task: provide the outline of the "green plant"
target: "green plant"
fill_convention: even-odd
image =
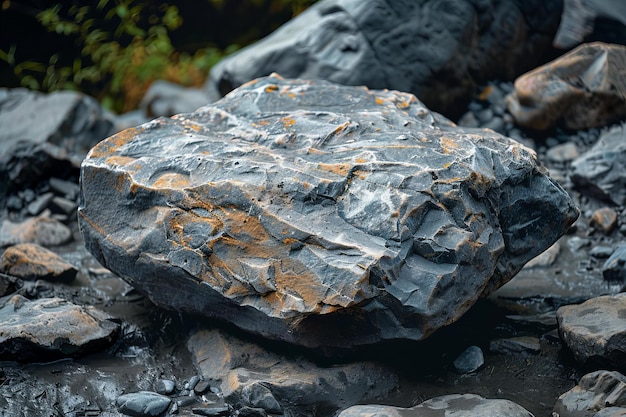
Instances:
[[[47,92],[62,89],[71,89],[83,91],[98,98],[104,106],[118,112],[124,112],[135,108],[151,82],[157,79],[164,79],[184,85],[201,85],[210,69],[224,54],[232,52],[236,47],[231,47],[224,51],[214,47],[200,48],[192,54],[177,51],[171,43],[169,33],[181,27],[182,19],[176,6],[165,4],[154,4],[129,0],[99,0],[96,5],[57,4],[36,14],[37,20],[49,31],[65,37],[74,38],[80,56],[65,56],[61,53],[54,53],[46,63],[28,59],[18,63],[15,56],[17,46],[13,45],[6,51],[0,50],[0,58],[9,64],[23,87]]]

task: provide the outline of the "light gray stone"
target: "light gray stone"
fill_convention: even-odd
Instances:
[[[436,416],[449,417],[534,417],[531,413],[512,401],[500,399],[487,399],[475,394],[453,394],[431,399],[411,408],[403,408],[386,405],[356,405],[341,412],[337,417],[432,417]]]

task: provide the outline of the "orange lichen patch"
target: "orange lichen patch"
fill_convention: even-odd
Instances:
[[[141,128],[128,128],[106,139],[95,146],[88,154],[87,158],[101,158],[109,156],[120,149],[124,145],[132,140],[145,129]]]
[[[122,156],[115,155],[105,159],[105,164],[110,165],[123,166],[135,161],[137,160],[134,158]]]
[[[367,159],[363,158],[358,158],[354,161],[357,163],[367,163],[368,161]]]
[[[262,126],[266,126],[270,124],[271,123],[267,120],[260,120],[257,122],[253,122],[252,124],[253,126],[257,126],[261,125]]]
[[[264,91],[267,93],[270,93],[278,91],[278,89],[279,89],[277,85],[272,84],[267,86]]]
[[[352,168],[352,165],[348,163],[341,163],[331,164],[323,163],[319,163],[318,168],[325,171],[331,172],[338,175],[343,176],[347,176]]]
[[[403,109],[407,108],[412,104],[408,101],[404,101],[396,103],[396,105],[398,108]]]
[[[282,122],[285,129],[286,129],[292,126],[296,123],[296,120],[294,118],[290,117],[284,117],[282,118],[281,119],[281,123]]]
[[[178,189],[190,186],[191,182],[189,176],[187,175],[174,172],[169,172],[161,175],[152,183],[152,187],[159,188],[174,188]]]
[[[183,122],[183,126],[188,129],[195,130],[193,131],[199,132],[202,130],[202,126],[199,125],[188,120],[184,120]]]
[[[444,153],[451,153],[459,147],[458,143],[452,138],[444,136],[440,138],[440,144],[442,149]]]
[[[376,104],[381,105],[385,104],[385,100],[384,99],[380,97],[376,97],[375,100]]]
[[[493,92],[493,86],[489,85],[483,89],[480,93],[479,95],[479,99],[483,101],[487,100],[488,96]]]
[[[300,242],[297,239],[293,238],[286,238],[283,240],[283,244],[286,245],[290,246],[291,245]]]

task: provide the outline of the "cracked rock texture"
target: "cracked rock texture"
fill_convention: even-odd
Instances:
[[[462,129],[428,109],[411,94],[344,86],[322,81],[287,80],[272,76],[250,82],[211,106],[167,119],[158,119],[106,139],[91,150],[81,168],[81,202],[78,221],[87,247],[105,267],[116,272],[161,306],[228,321],[247,331],[309,347],[343,348],[391,339],[419,340],[462,316],[480,296],[485,296],[513,277],[523,265],[559,239],[579,214],[567,193],[540,168],[533,151],[490,130]]]

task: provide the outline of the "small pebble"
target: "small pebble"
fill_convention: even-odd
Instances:
[[[209,391],[210,387],[210,384],[206,381],[202,380],[197,383],[193,389],[193,390],[197,395],[201,395],[204,394]]]
[[[171,380],[163,379],[159,379],[155,384],[155,389],[157,393],[165,395],[169,395],[173,393],[175,389],[175,382]]]
[[[54,197],[54,193],[46,193],[36,198],[34,201],[33,201],[28,204],[27,209],[28,213],[34,216],[38,215],[43,212],[44,209],[47,208],[50,203]]]
[[[482,350],[477,346],[471,346],[461,353],[453,363],[453,365],[456,371],[461,374],[465,374],[475,372],[479,370],[484,364],[484,356]]]
[[[617,215],[616,211],[608,207],[604,207],[597,210],[592,214],[590,221],[590,225],[595,229],[603,233],[608,235],[614,230],[617,225]]]
[[[165,412],[171,403],[169,398],[154,392],[140,391],[140,392],[125,394],[117,398],[116,403],[119,411],[127,415],[141,417],[155,417]]]

